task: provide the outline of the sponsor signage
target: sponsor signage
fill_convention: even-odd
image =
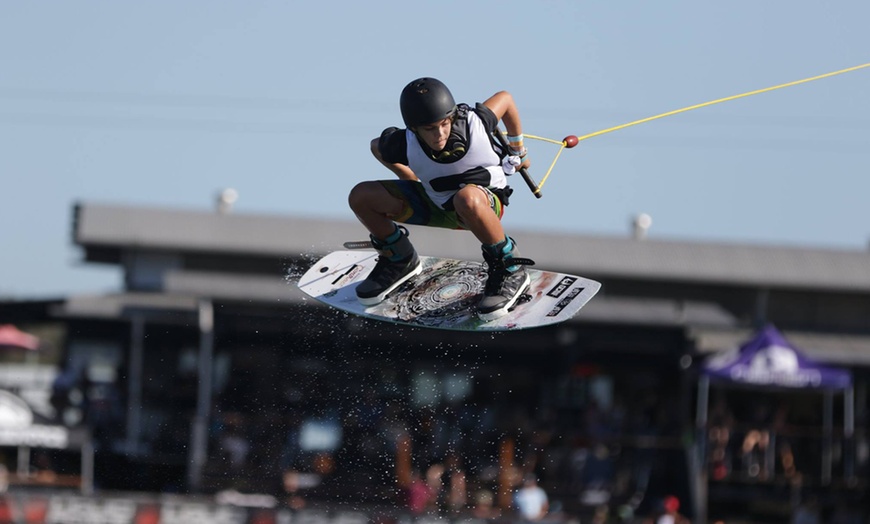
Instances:
[[[557,316],[583,291],[584,287],[575,287],[555,305],[551,311],[546,315],[549,317],[553,317]],[[570,287],[570,283],[568,286],[560,290],[558,296],[565,292],[564,291]]]
[[[547,297],[548,296],[555,298],[559,298],[565,291],[571,287],[577,279],[574,277],[569,276],[565,276],[547,293]]]
[[[376,516],[350,509],[322,510],[310,509],[294,511],[285,508],[220,505],[209,499],[176,497],[118,496],[78,496],[59,494],[10,493],[0,497],[0,522],[25,522],[29,524],[187,524],[192,523],[227,524],[372,524],[410,524],[415,520],[401,513],[393,516],[383,515],[380,511]],[[448,520],[438,519],[441,524],[449,524]]]
[[[65,448],[69,446],[70,434],[69,430],[63,426],[41,424],[36,422],[33,412],[27,403],[18,396],[8,391],[0,390],[0,446],[18,446],[56,448]]]

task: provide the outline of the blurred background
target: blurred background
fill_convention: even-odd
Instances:
[[[828,5],[811,2],[651,3],[518,2],[321,4],[296,2],[0,3],[0,177],[8,195],[0,209],[0,359],[0,440],[5,476],[0,521],[69,521],[79,511],[96,521],[145,522],[198,518],[245,522],[283,521],[297,514],[320,519],[522,519],[515,497],[529,476],[549,495],[546,519],[587,522],[656,520],[677,513],[696,522],[859,518],[867,480],[867,366],[870,354],[870,268],[866,207],[870,104],[865,96],[870,68],[707,107],[586,140],[562,154],[537,201],[519,180],[503,223],[540,265],[602,280],[603,290],[574,320],[558,327],[497,336],[439,333],[375,324],[337,314],[305,299],[292,284],[315,259],[363,235],[345,201],[357,181],[390,176],[369,154],[369,141],[388,126],[401,124],[397,96],[410,79],[429,75],[444,80],[458,100],[474,104],[503,89],[514,94],[528,134],[562,140],[688,106],[867,63],[869,5],[852,0]],[[849,383],[775,381],[781,373],[806,373],[791,357],[762,355],[754,384],[723,382],[708,374],[708,359],[732,352],[774,324],[803,359],[847,373]],[[413,230],[423,253],[477,259],[480,250],[468,236]],[[543,176],[559,148],[546,142],[529,141],[534,176]]]

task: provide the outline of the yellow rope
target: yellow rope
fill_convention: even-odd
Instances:
[[[563,145],[563,141],[551,139],[544,137],[537,136],[524,133],[524,137],[537,140],[551,143],[559,145]]]
[[[692,110],[771,91],[801,84],[869,67],[870,63],[860,65],[820,75],[765,88],[747,92],[702,103],[671,111],[598,131],[577,137],[578,142],[584,140],[629,127]],[[539,191],[549,176],[566,144],[565,140],[560,141],[528,134],[524,134],[525,137],[560,145],[561,146],[548,170],[538,185]]]
[[[555,156],[551,164],[545,174],[541,179],[537,187],[538,191],[539,191],[550,175],[556,163],[565,147],[564,143],[562,143]]]
[[[635,125],[700,108],[709,106],[720,103],[767,92],[804,83],[837,75],[867,67],[870,67],[870,63],[869,63],[833,72],[779,85],[722,98],[672,111],[602,130],[578,137],[578,140],[583,140]]]

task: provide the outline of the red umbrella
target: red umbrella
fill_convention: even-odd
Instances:
[[[23,332],[13,325],[9,324],[0,325],[0,346],[5,346],[21,348],[33,351],[38,350],[40,342],[36,336]]]

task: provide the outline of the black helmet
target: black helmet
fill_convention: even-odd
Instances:
[[[456,109],[456,104],[452,95],[447,87],[437,79],[425,77],[412,81],[403,89],[400,99],[400,107],[405,126],[411,128],[436,122],[453,115]]]

